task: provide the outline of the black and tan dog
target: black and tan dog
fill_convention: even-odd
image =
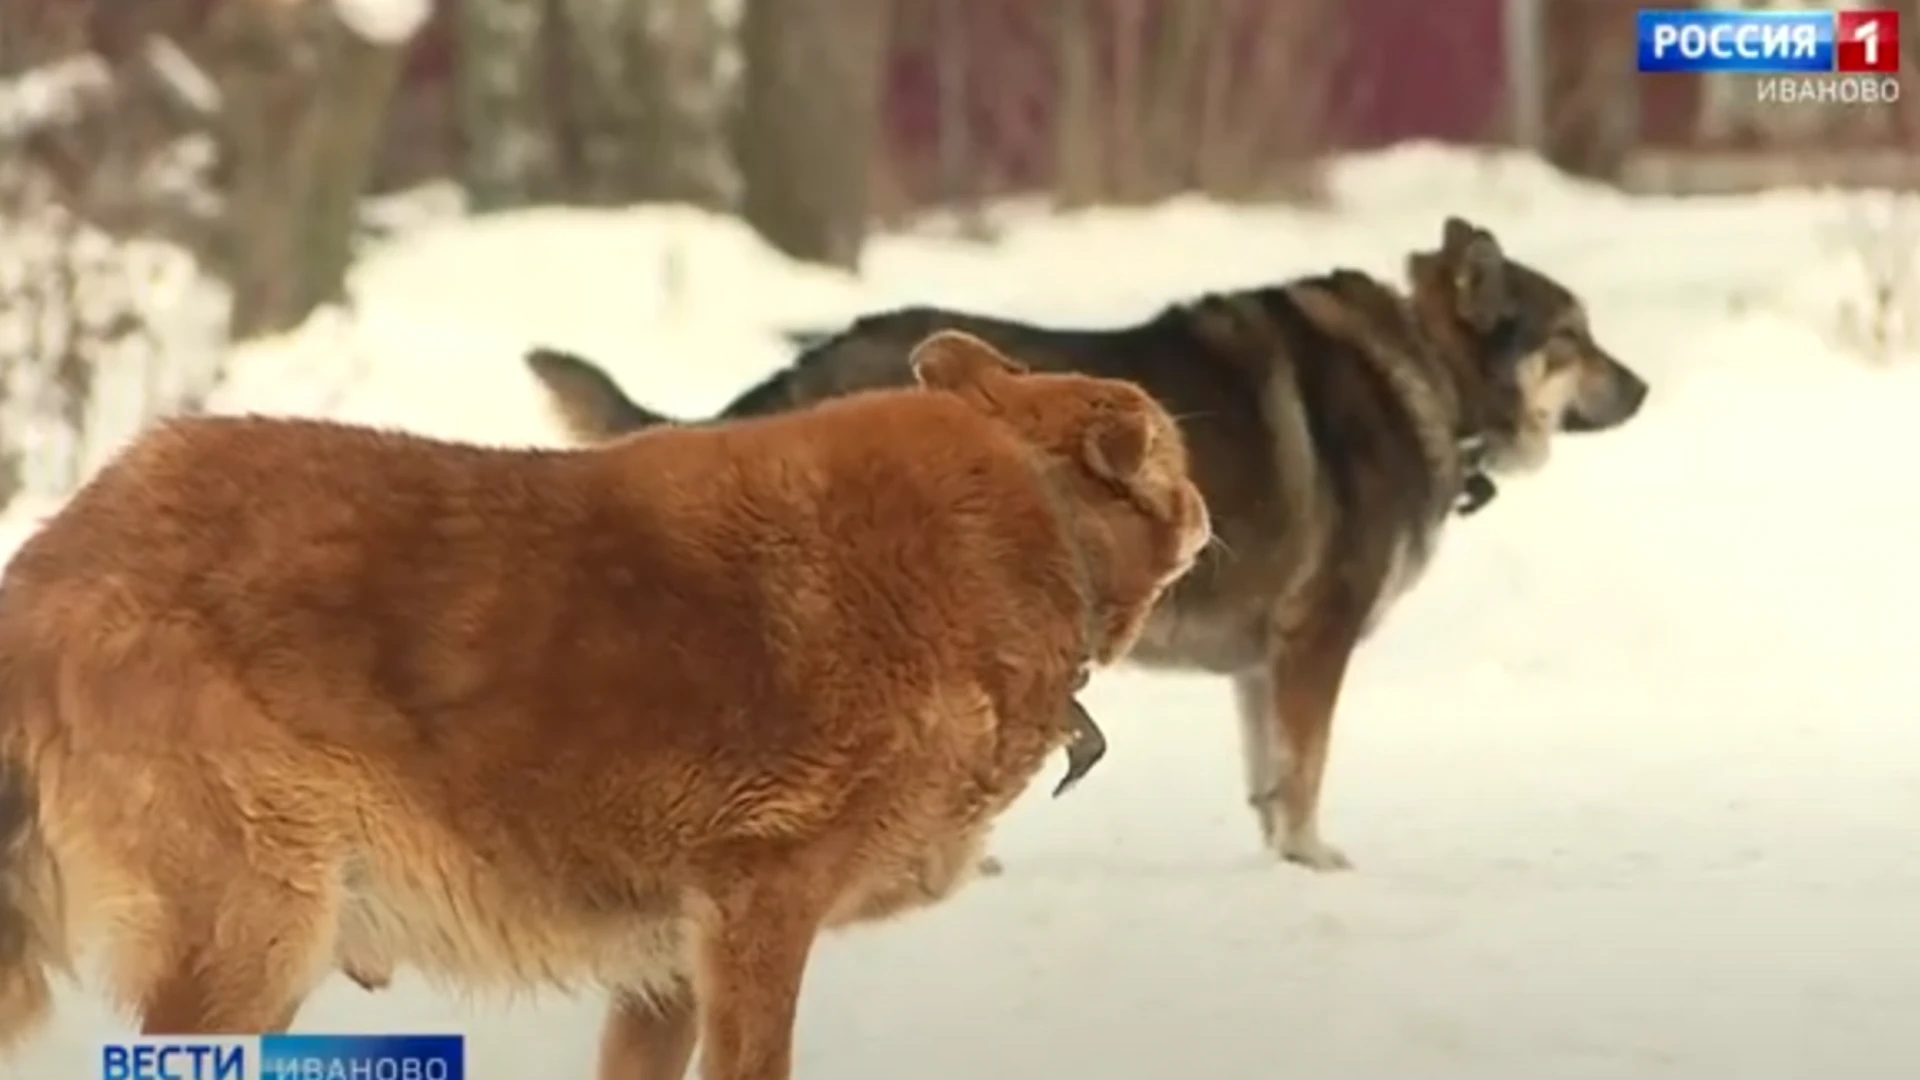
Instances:
[[[1132,380],[1180,419],[1221,544],[1160,603],[1133,658],[1139,664],[1231,674],[1237,687],[1249,797],[1269,846],[1283,858],[1322,870],[1349,865],[1340,851],[1323,840],[1316,820],[1333,714],[1351,651],[1392,603],[1419,576],[1449,515],[1490,498],[1492,476],[1530,471],[1545,463],[1553,433],[1611,429],[1636,415],[1648,385],[1595,343],[1580,300],[1551,277],[1506,257],[1493,234],[1458,219],[1448,219],[1439,249],[1410,255],[1405,293],[1360,272],[1346,271],[1182,303],[1137,326],[1066,331],[924,307],[864,317],[740,396],[715,419],[733,419],[800,407],[842,394],[909,381],[909,348],[931,330],[953,328],[975,334],[1039,369],[1068,370]],[[538,349],[527,357],[577,439],[598,440],[671,420],[633,403],[600,368],[574,356]]]

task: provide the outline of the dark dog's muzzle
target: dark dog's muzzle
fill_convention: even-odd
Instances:
[[[1572,433],[1604,431],[1619,426],[1637,414],[1649,394],[1649,385],[1630,369],[1611,357],[1601,354],[1591,373],[1583,372],[1578,392],[1564,415],[1561,430]]]

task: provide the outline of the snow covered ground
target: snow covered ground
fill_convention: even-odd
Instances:
[[[1177,295],[1344,263],[1390,273],[1454,211],[1492,227],[1511,250],[1583,291],[1602,340],[1654,383],[1647,411],[1623,432],[1562,442],[1550,467],[1450,533],[1433,571],[1361,653],[1339,717],[1326,809],[1327,833],[1358,861],[1352,874],[1318,877],[1267,861],[1243,806],[1228,689],[1219,681],[1126,673],[1100,677],[1087,696],[1114,743],[1106,764],[1070,799],[1036,793],[1007,818],[996,845],[1009,870],[932,913],[830,939],[815,956],[801,1010],[799,1075],[840,1080],[1275,1078],[1314,1080],[1775,1080],[1908,1077],[1920,1055],[1920,602],[1920,355],[1873,371],[1838,338],[1838,311],[1864,290],[1841,196],[1802,194],[1679,202],[1631,199],[1558,180],[1534,164],[1408,148],[1343,166],[1336,212],[1234,211],[1198,203],[1014,223],[997,247],[901,236],[878,243],[862,280],[782,264],[736,226],[681,212],[534,212],[423,230],[366,259],[355,278],[360,313],[246,352],[216,400],[222,408],[323,413],[496,443],[559,439],[517,354],[535,340],[605,358],[645,401],[692,414],[712,408],[788,355],[774,332],[916,298],[1067,322],[1128,320]],[[376,998],[334,979],[301,1017],[306,1030],[464,1030],[478,1080],[590,1076],[597,1001],[458,1002],[405,978]],[[125,1026],[75,990],[54,1029],[6,1074],[36,1080],[96,1077],[98,1040]]]

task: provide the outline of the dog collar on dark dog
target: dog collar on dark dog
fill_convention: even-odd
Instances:
[[[1461,516],[1469,516],[1477,512],[1493,499],[1497,492],[1497,487],[1484,472],[1472,472],[1465,476],[1461,495],[1455,506],[1455,512]]]
[[[1460,437],[1457,444],[1463,468],[1462,490],[1453,510],[1460,516],[1470,516],[1486,506],[1497,494],[1497,487],[1484,469],[1485,435],[1466,435]]]

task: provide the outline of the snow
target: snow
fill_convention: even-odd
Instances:
[[[86,103],[112,93],[112,74],[105,62],[96,56],[88,54],[65,59],[0,81],[0,139],[13,140],[58,123],[69,121],[83,109]]]
[[[56,204],[30,200],[12,213],[0,213],[0,388],[0,452],[20,455],[20,479],[30,498],[58,497],[100,465],[149,419],[206,388],[220,359],[215,344],[224,339],[225,291],[204,275],[191,255],[180,247],[150,238],[115,238],[76,220]],[[78,431],[65,418],[71,404],[59,378],[59,358],[66,353],[82,359],[94,378],[91,392],[78,408],[82,421]]]
[[[334,7],[341,20],[360,37],[375,44],[397,46],[410,40],[431,17],[433,0],[333,0]]]
[[[1920,346],[1868,363],[1841,325],[1866,288],[1851,222],[1874,197],[1797,192],[1684,201],[1632,198],[1564,181],[1530,161],[1412,146],[1340,164],[1335,211],[1237,210],[1194,201],[1049,219],[1011,215],[995,247],[904,234],[877,242],[861,279],[785,264],[734,223],[684,210],[537,211],[416,227],[359,264],[354,309],[235,355],[218,407],[322,413],[496,443],[560,441],[518,353],[536,340],[603,359],[649,404],[693,414],[712,409],[786,357],[779,330],[832,325],[865,308],[920,299],[1061,321],[1127,321],[1178,295],[1345,263],[1388,274],[1459,212],[1584,294],[1601,339],[1654,383],[1647,410],[1623,431],[1562,440],[1550,465],[1450,532],[1433,569],[1360,653],[1342,701],[1325,808],[1326,829],[1359,863],[1349,875],[1317,876],[1267,860],[1243,803],[1229,688],[1220,680],[1124,672],[1097,677],[1086,698],[1113,741],[1109,758],[1071,797],[1053,803],[1039,787],[1006,818],[994,848],[1009,868],[937,910],[828,939],[815,954],[800,1013],[798,1075],[846,1080],[1201,1076],[1330,1080],[1613,1080],[1904,1076],[1919,1049],[1920,953],[1912,928],[1920,903],[1920,679],[1915,670],[1920,553]],[[305,1030],[465,1031],[471,1077],[591,1076],[598,1001],[464,1002],[405,976],[377,997],[334,978],[301,1015]],[[8,1076],[94,1077],[100,1038],[127,1029],[84,991],[66,992],[58,1024]],[[14,512],[10,538],[49,504]]]

